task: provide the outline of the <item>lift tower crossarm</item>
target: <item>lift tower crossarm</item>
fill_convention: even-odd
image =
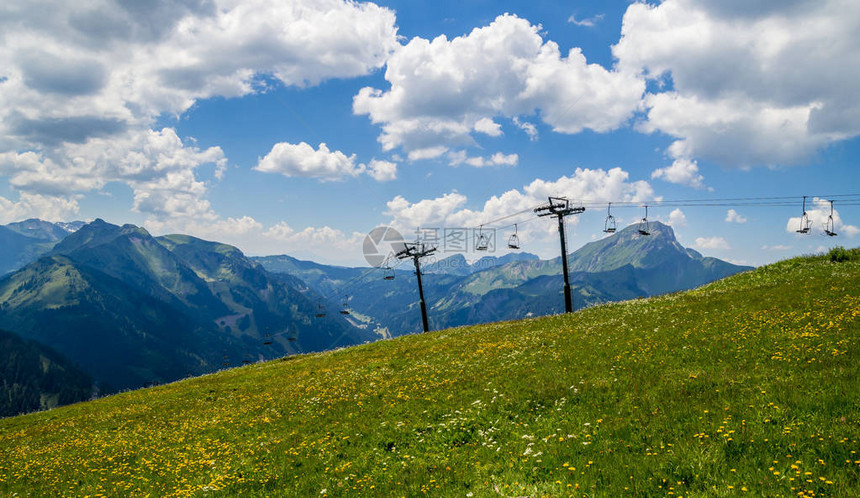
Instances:
[[[573,214],[580,214],[586,210],[583,206],[571,206],[570,202],[567,198],[559,197],[549,197],[549,203],[534,209],[534,212],[539,216],[556,216],[558,219],[558,223],[561,247],[561,252],[563,268],[565,309],[565,313],[571,313],[573,310],[568,268],[567,255],[564,227],[564,217]]]
[[[404,243],[404,249],[398,251],[394,256],[401,260],[412,258],[414,263],[418,283],[419,293],[419,302],[422,315],[423,332],[429,332],[429,325],[425,300],[424,298],[420,267],[420,258],[424,257],[431,254],[436,251],[435,247],[427,248],[424,243],[415,242],[413,243]]]

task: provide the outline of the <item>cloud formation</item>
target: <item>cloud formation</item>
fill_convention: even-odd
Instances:
[[[540,28],[517,16],[506,14],[498,17],[487,26],[475,29],[468,34],[449,40],[444,36],[429,40],[417,37],[395,51],[388,60],[385,77],[390,86],[388,91],[365,86],[354,98],[353,107],[355,114],[368,116],[372,123],[381,125],[382,132],[378,139],[384,150],[403,148],[412,160],[439,157],[451,148],[474,145],[473,131],[495,137],[502,132],[495,118],[503,116],[512,120],[538,113],[542,121],[561,133],[577,133],[586,129],[605,133],[623,126],[636,110],[644,90],[644,81],[634,75],[608,70],[599,65],[588,63],[579,48],[571,49],[565,57],[555,42],[542,40]]]
[[[576,15],[572,15],[568,18],[568,22],[578,26],[585,27],[594,27],[606,16],[603,14],[598,14],[589,18],[581,19],[576,19]]]
[[[327,79],[361,76],[381,67],[398,45],[394,11],[373,4],[339,0],[252,0],[238,3],[231,0],[190,0],[135,2],[107,0],[86,0],[79,2],[9,0],[0,7],[0,172],[20,194],[22,207],[32,195],[52,196],[55,203],[69,198],[67,194],[97,190],[113,180],[128,184],[134,191],[134,210],[158,217],[186,216],[210,218],[214,215],[206,198],[207,186],[195,177],[195,168],[204,163],[216,163],[220,178],[226,158],[218,146],[203,150],[185,146],[171,129],[150,130],[158,117],[166,114],[181,115],[199,100],[214,97],[237,97],[265,90],[275,81],[283,85],[305,87]],[[43,203],[43,210],[35,215],[50,216],[57,211]],[[391,177],[390,166],[380,176]]]
[[[638,72],[667,90],[647,93],[644,102],[648,117],[639,124],[640,131],[664,133],[676,138],[674,159],[698,158],[737,167],[804,164],[815,151],[833,142],[860,134],[860,108],[854,87],[860,76],[860,3],[843,0],[772,2],[708,2],[697,0],[667,0],[658,4],[633,3],[623,17],[622,37],[612,49],[621,71]]]
[[[468,158],[466,150],[462,150],[454,152],[448,152],[449,165],[456,166],[462,164],[466,164],[474,167],[499,166],[516,166],[519,161],[519,157],[517,153],[507,154],[497,152],[488,157],[477,156]]]
[[[571,199],[617,199],[633,202],[638,202],[655,198],[654,191],[646,181],[629,181],[629,174],[620,168],[613,168],[609,170],[577,168],[571,176],[564,176],[552,181],[537,179],[519,189],[513,189],[490,198],[478,209],[466,208],[468,198],[460,193],[452,192],[439,197],[412,202],[399,195],[387,203],[386,215],[391,217],[391,224],[403,233],[414,231],[416,227],[455,228],[477,227],[516,212],[530,213],[534,207],[547,202],[549,196],[565,196]],[[524,237],[534,239],[545,239],[555,237],[556,229],[550,224],[529,224],[519,228]],[[567,222],[575,226],[578,222],[578,217],[573,217]]]
[[[721,250],[727,250],[732,249],[728,243],[723,237],[717,236],[711,237],[699,237],[695,239],[695,247],[702,249]]]
[[[12,201],[0,196],[0,225],[31,218],[38,218],[48,221],[64,221],[77,214],[80,208],[75,197],[46,196],[21,192],[18,201]]]
[[[361,250],[361,242],[366,234],[355,232],[349,233],[327,226],[307,226],[301,229],[295,229],[283,220],[267,227],[249,215],[236,218],[230,217],[211,220],[198,220],[187,218],[176,218],[165,220],[152,219],[145,222],[145,226],[152,234],[179,233],[189,234],[207,240],[214,240],[233,245],[249,255],[289,254],[295,257],[335,263],[356,265],[365,264]]]
[[[669,224],[675,227],[687,227],[687,219],[685,214],[679,207],[670,212],[669,219]]]
[[[704,177],[698,173],[698,167],[696,162],[685,159],[676,159],[672,165],[664,168],[659,168],[652,172],[651,179],[661,179],[668,182],[684,185],[698,189],[704,188]]]
[[[377,181],[383,182],[395,180],[397,176],[397,164],[393,162],[373,159],[369,163],[367,171],[369,175]]]
[[[325,143],[320,143],[317,149],[303,141],[298,144],[283,142],[274,145],[267,155],[259,159],[257,165],[252,169],[266,173],[276,173],[288,177],[315,178],[323,182],[330,181],[340,181],[348,177],[356,177],[364,173],[381,182],[394,180],[397,176],[397,164],[389,161],[373,159],[368,166],[362,163],[356,164],[356,154],[348,155],[338,150],[331,151]]]
[[[318,178],[322,180],[339,180],[346,176],[357,176],[364,171],[364,166],[357,167],[355,163],[355,154],[348,156],[340,151],[331,151],[325,143],[320,143],[317,149],[304,142],[293,144],[284,142],[275,144],[269,153],[258,161],[255,170],[268,173],[278,173],[288,177],[297,177]]]
[[[747,218],[743,216],[738,213],[733,209],[729,209],[726,216],[725,221],[729,223],[734,223],[743,224],[747,222]]]
[[[397,44],[394,12],[373,4],[332,0],[254,1],[201,0],[138,2],[99,1],[34,3],[23,0],[11,0],[0,7],[0,30],[5,36],[0,48],[0,62],[5,80],[0,85],[0,132],[7,143],[36,148],[70,141],[81,143],[94,136],[107,136],[135,126],[146,126],[162,113],[182,114],[197,100],[216,96],[237,97],[263,88],[258,75],[269,75],[286,85],[306,86],[331,78],[360,76],[382,66]]]
[[[171,127],[159,131],[149,130],[131,132],[108,138],[92,138],[81,144],[69,143],[48,152],[0,152],[0,173],[9,178],[10,185],[23,194],[53,197],[58,202],[73,195],[100,189],[110,182],[123,182],[135,192],[132,210],[153,216],[186,216],[210,218],[214,216],[209,203],[205,198],[206,185],[196,178],[195,171],[205,164],[215,165],[217,175],[227,164],[221,148],[213,147],[203,150],[193,146],[186,146]],[[52,210],[48,208],[45,213],[50,214]]]

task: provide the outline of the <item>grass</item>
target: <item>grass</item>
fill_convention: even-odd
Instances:
[[[215,496],[413,496],[425,494],[440,496],[859,496],[860,484],[860,252],[850,250],[848,259],[837,263],[828,255],[780,262],[688,292],[597,307],[569,315],[460,328],[390,340],[354,348],[258,364],[26,416],[0,420],[0,495]]]

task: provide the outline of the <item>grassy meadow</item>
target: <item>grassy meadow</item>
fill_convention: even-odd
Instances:
[[[535,496],[860,496],[860,251],[850,250],[841,257],[820,256],[783,261],[688,292],[595,307],[574,314],[459,328],[405,337],[327,353],[285,358],[34,414],[0,420],[0,496],[445,496],[504,497]]]

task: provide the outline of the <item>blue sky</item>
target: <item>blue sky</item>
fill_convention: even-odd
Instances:
[[[155,234],[182,232],[235,244],[249,254],[288,254],[330,263],[363,264],[361,242],[371,228],[390,223],[409,235],[416,228],[470,228],[534,206],[551,194],[586,200],[589,210],[569,223],[569,246],[573,249],[602,235],[606,201],[627,202],[613,210],[621,225],[643,217],[642,204],[649,200],[649,218],[671,223],[683,245],[733,262],[759,264],[836,245],[856,246],[860,213],[857,197],[836,198],[838,238],[820,233],[830,207],[812,196],[860,194],[856,159],[860,150],[860,106],[856,99],[856,81],[860,80],[860,6],[850,1],[709,2],[674,0],[657,3],[603,2],[394,1],[390,2],[166,0],[137,3],[97,0],[77,2],[8,2],[0,12],[0,223],[32,217],[54,220],[103,218],[111,222],[143,225]],[[558,239],[551,222],[524,214],[493,225],[502,237],[519,220],[523,249],[547,257],[557,256]],[[790,205],[759,206],[728,202],[720,206],[669,205],[671,200],[781,197]],[[814,231],[805,237],[793,233],[806,194]]]

